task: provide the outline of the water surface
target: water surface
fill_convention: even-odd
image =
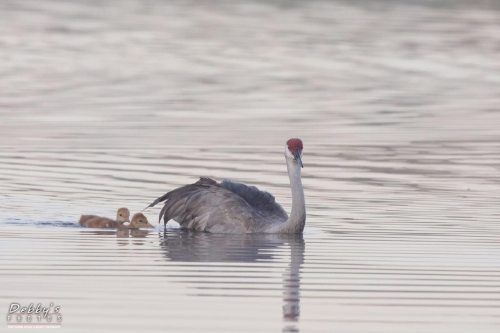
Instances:
[[[95,2],[18,0],[1,2],[0,39],[0,281],[0,309],[5,312],[11,302],[55,302],[61,306],[65,331],[272,332],[497,332],[500,328],[500,131],[500,61],[500,11],[487,1],[467,5],[459,1],[383,1],[243,2],[147,1]],[[304,142],[303,175],[307,206],[307,222],[304,235],[216,235],[180,231],[175,224],[127,233],[79,228],[76,223],[81,213],[111,216],[121,205],[138,212],[159,195],[204,176],[250,183],[272,193],[288,212],[291,204],[283,152],[286,139],[299,136]],[[159,207],[145,212],[155,226]]]

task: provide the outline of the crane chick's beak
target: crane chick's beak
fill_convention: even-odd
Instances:
[[[298,150],[296,150],[293,154],[295,158],[299,163],[302,168],[303,168],[303,164],[301,158],[301,152]]]

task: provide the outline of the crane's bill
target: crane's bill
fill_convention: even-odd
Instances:
[[[298,150],[293,153],[293,154],[296,160],[298,160],[299,163],[302,168],[303,168],[303,164],[301,158],[301,154],[299,150]]]

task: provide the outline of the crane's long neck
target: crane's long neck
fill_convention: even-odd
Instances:
[[[301,233],[304,229],[306,217],[306,212],[304,192],[301,180],[301,167],[297,161],[291,158],[286,158],[289,177],[292,194],[292,208],[291,213],[287,221],[280,226],[280,232],[285,233]]]

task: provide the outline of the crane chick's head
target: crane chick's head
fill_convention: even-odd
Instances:
[[[130,213],[128,209],[124,207],[119,209],[118,208],[116,219],[116,221],[121,223],[125,222],[129,222]]]
[[[154,226],[149,223],[146,217],[146,216],[141,213],[136,213],[133,217],[131,222],[129,226],[128,227],[132,229],[141,228],[154,228]]]
[[[303,144],[301,140],[297,138],[292,138],[287,141],[286,154],[287,157],[292,158],[298,162],[301,167],[303,167],[303,164],[301,158],[302,156]]]

